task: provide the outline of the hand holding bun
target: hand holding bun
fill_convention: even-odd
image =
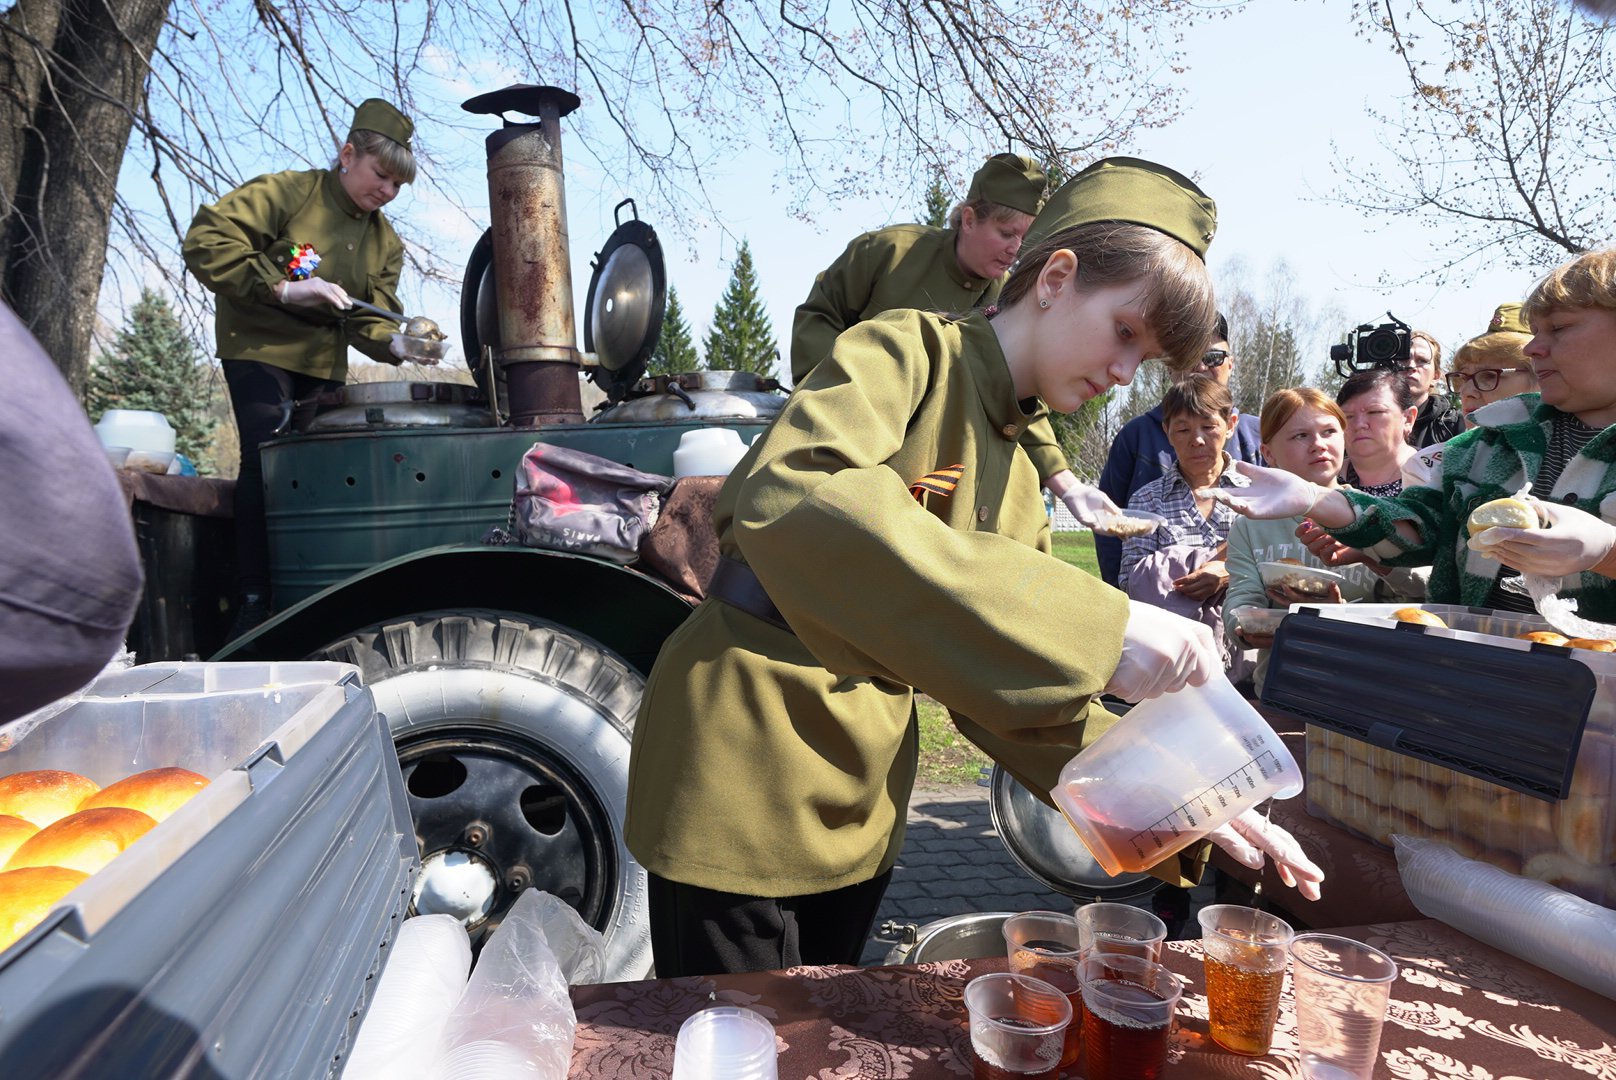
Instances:
[[[0,814],[19,817],[41,828],[75,812],[82,801],[99,791],[99,786],[87,778],[74,773],[56,770],[32,770],[0,777]]]
[[[97,808],[78,812],[45,828],[19,846],[6,865],[6,870],[47,866],[67,867],[93,875],[157,824],[149,815],[126,808]]]
[[[127,777],[101,790],[80,803],[78,809],[83,810],[106,807],[123,807],[139,811],[161,822],[210,783],[204,776],[177,766],[153,769]]]
[[[6,948],[38,924],[62,898],[89,876],[85,872],[53,866],[27,868],[0,872],[0,949]]]

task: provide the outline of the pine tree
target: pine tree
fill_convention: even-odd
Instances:
[[[676,290],[670,286],[659,340],[647,365],[647,375],[660,375],[690,372],[698,369],[700,362],[689,326],[683,315]]]
[[[210,413],[212,394],[201,351],[179,321],[165,296],[145,288],[115,340],[111,354],[103,351],[91,370],[85,393],[87,411],[94,420],[109,408],[153,410],[162,413],[176,431],[176,450],[194,462],[201,459],[207,449],[216,420]]]
[[[930,183],[925,193],[922,223],[937,228],[945,228],[952,205],[951,195],[944,182],[945,178],[942,170],[937,169],[933,171]]]
[[[774,374],[778,351],[771,324],[760,297],[755,269],[748,243],[742,240],[730,279],[716,307],[705,343],[705,367],[710,370],[752,371],[767,377]]]

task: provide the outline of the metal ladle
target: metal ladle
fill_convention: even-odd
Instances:
[[[423,316],[407,317],[400,313],[391,311],[358,299],[349,297],[353,306],[375,313],[403,325],[404,336],[434,341],[442,341],[446,338],[436,321]]]

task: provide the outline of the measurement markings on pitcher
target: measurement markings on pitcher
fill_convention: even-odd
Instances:
[[[1145,829],[1134,834],[1129,841],[1136,855],[1142,856],[1148,850],[1163,850],[1167,845],[1164,835],[1177,839],[1185,828],[1196,828],[1201,821],[1213,817],[1216,812],[1244,799],[1257,788],[1257,777],[1267,778],[1284,771],[1281,764],[1272,750],[1265,750],[1241,767],[1221,778],[1212,785],[1180,805]]]

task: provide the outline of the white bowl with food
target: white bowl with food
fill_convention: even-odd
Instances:
[[[392,340],[407,359],[420,363],[433,364],[439,363],[447,357],[452,348],[448,341],[426,337],[415,337],[394,331],[391,335]]]
[[[1296,561],[1278,560],[1260,563],[1258,568],[1263,585],[1268,589],[1287,587],[1302,595],[1322,597],[1329,595],[1331,585],[1339,587],[1347,581],[1341,574],[1325,569],[1306,565]]]
[[[1098,517],[1093,526],[1094,533],[1123,539],[1151,534],[1168,522],[1164,517],[1150,512],[1131,509],[1125,509],[1116,514],[1103,514]]]

